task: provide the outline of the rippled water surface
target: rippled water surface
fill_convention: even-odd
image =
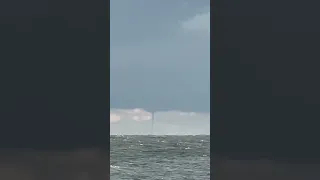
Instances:
[[[111,171],[111,180],[210,180],[210,136],[111,136],[110,143],[111,143],[110,158],[111,165],[110,169]]]

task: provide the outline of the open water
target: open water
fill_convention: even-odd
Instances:
[[[123,136],[110,136],[110,164],[111,180],[210,180],[210,135],[188,136]]]

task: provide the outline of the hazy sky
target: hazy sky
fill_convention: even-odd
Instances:
[[[111,16],[111,36],[111,63],[111,83],[111,108],[143,108],[156,110],[165,109],[169,109],[191,111],[209,111],[210,97],[210,33],[210,0],[115,0],[111,0],[110,4]]]

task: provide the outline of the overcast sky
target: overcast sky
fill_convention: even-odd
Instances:
[[[111,44],[110,57],[111,74],[110,82],[111,108],[142,108],[154,110],[159,110],[168,109],[190,111],[209,111],[210,97],[210,33],[210,0],[205,0],[111,0],[110,5],[111,17],[110,32]]]

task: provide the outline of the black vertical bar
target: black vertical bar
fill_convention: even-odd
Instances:
[[[98,1],[80,0],[76,1],[60,0],[51,1],[45,0],[32,0],[27,2],[23,0],[2,0],[0,4],[0,118],[0,179],[19,179],[46,180],[53,179],[68,180],[79,179],[80,175],[96,180],[109,179],[109,120],[108,116],[109,106],[109,30],[109,1]],[[12,172],[7,172],[8,167]]]

